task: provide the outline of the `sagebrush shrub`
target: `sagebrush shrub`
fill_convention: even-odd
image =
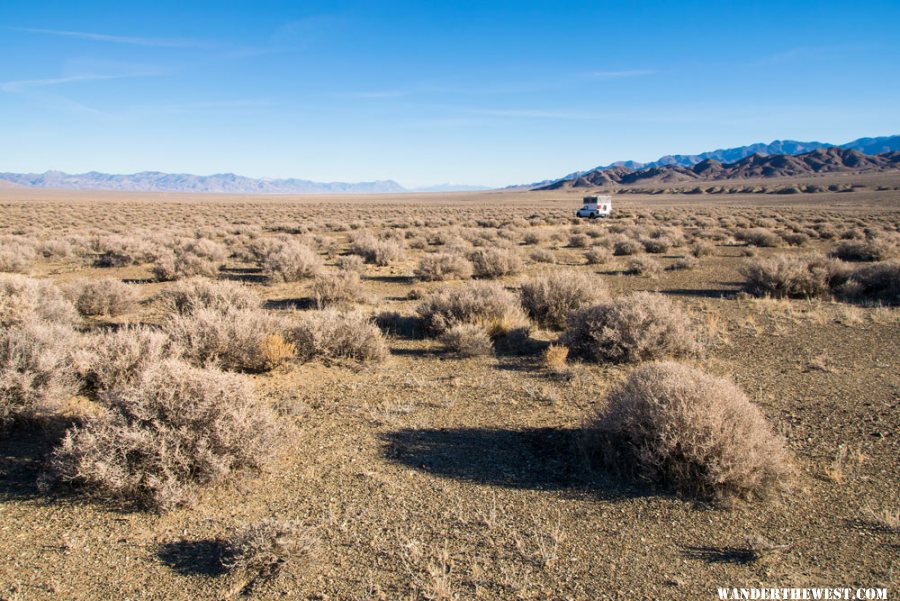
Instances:
[[[49,282],[12,274],[0,274],[0,327],[8,327],[36,320],[61,324],[74,324],[78,319],[78,315],[73,305],[56,286]]]
[[[632,362],[670,357],[689,356],[697,353],[703,348],[688,317],[676,306],[663,296],[655,293],[636,292],[572,313],[568,320],[568,328],[561,340],[570,350],[572,354],[591,361]]]
[[[495,248],[479,248],[468,255],[473,266],[475,276],[483,278],[496,278],[507,275],[513,275],[521,271],[522,263],[518,253],[511,249]]]
[[[587,264],[592,265],[604,264],[612,260],[612,252],[608,249],[601,247],[595,247],[585,252],[584,254]]]
[[[72,364],[71,355],[74,349],[76,333],[68,326],[34,320],[8,327],[0,328],[0,428],[15,420],[31,418],[54,409],[61,401],[77,392],[77,382]]]
[[[628,256],[640,253],[643,249],[643,245],[636,240],[625,238],[616,241],[613,247],[613,254],[617,256]]]
[[[520,290],[520,296],[522,305],[532,319],[545,327],[563,329],[569,314],[574,310],[598,303],[609,295],[604,282],[597,276],[574,271],[555,271],[546,273],[530,279],[523,284]]]
[[[878,261],[883,261],[895,254],[895,247],[883,240],[876,239],[874,240],[847,240],[840,243],[831,251],[829,252],[829,256],[846,261],[867,262]]]
[[[360,301],[364,296],[359,274],[354,271],[334,271],[332,272],[324,272],[316,276],[312,285],[312,294],[319,309],[338,303],[351,303]]]
[[[483,327],[473,324],[457,324],[448,329],[440,336],[440,340],[448,350],[462,357],[470,357],[487,355],[493,353],[493,345],[491,339]]]
[[[423,320],[427,331],[434,334],[440,334],[458,324],[472,324],[482,326],[492,338],[505,335],[516,329],[527,328],[528,320],[516,295],[496,283],[472,282],[462,287],[437,290],[428,295],[416,308],[416,312]]]
[[[50,464],[53,477],[61,482],[76,484],[97,495],[122,499],[153,509],[164,511],[194,502],[197,487],[222,481],[234,470],[242,468],[259,468],[271,461],[280,443],[281,433],[274,410],[257,399],[253,384],[243,376],[202,368],[195,368],[174,359],[147,367],[135,385],[107,393],[104,398],[106,409],[101,415],[87,419],[83,425],[70,428],[62,442],[53,452]]]
[[[380,239],[368,233],[362,233],[351,237],[351,241],[349,252],[362,256],[367,263],[373,263],[380,266],[386,266],[393,262],[401,259],[405,253],[402,241],[395,239]]]
[[[808,298],[825,296],[831,293],[832,287],[842,284],[849,275],[849,269],[839,261],[822,257],[806,257],[779,255],[773,257],[749,261],[740,267],[739,271],[745,279],[744,287],[747,292],[759,296]]]
[[[201,239],[176,246],[174,249],[168,249],[160,253],[152,269],[156,278],[160,280],[174,280],[197,276],[216,277],[228,252],[221,245],[208,239]]]
[[[159,298],[161,308],[164,312],[187,315],[204,308],[220,311],[256,308],[260,306],[260,300],[253,290],[247,286],[236,282],[211,280],[206,278],[191,278],[174,283],[160,293]]]
[[[586,425],[585,448],[590,456],[612,470],[643,481],[658,483],[701,498],[742,497],[764,497],[788,484],[792,471],[782,440],[772,432],[764,416],[737,386],[729,380],[712,376],[692,367],[672,362],[658,362],[637,368],[624,383],[608,394],[603,411]]]
[[[343,255],[345,256],[338,257],[336,261],[336,265],[340,270],[357,272],[358,273],[362,273],[365,269],[365,263],[362,257],[355,255]]]
[[[705,256],[709,256],[713,254],[715,250],[715,246],[711,243],[704,240],[697,240],[691,244],[690,250],[692,255],[697,258]]]
[[[89,388],[96,391],[105,391],[127,387],[137,382],[147,367],[155,365],[167,358],[178,357],[181,351],[163,331],[140,325],[126,325],[126,326],[87,337],[83,345],[84,351],[80,369],[82,377]]]
[[[623,274],[630,275],[656,277],[662,270],[662,266],[657,260],[650,257],[638,257],[629,261],[623,270]]]
[[[23,273],[28,271],[36,259],[37,254],[35,250],[32,246],[21,244],[5,244],[0,247],[0,272],[17,273]]]
[[[344,312],[333,309],[305,312],[299,317],[298,322],[287,332],[286,339],[295,345],[297,355],[301,360],[324,359],[351,359],[362,362],[379,362],[385,360],[388,354],[387,345],[383,335],[376,325],[366,316],[360,312]]]
[[[776,233],[764,228],[753,228],[746,230],[740,230],[735,233],[735,238],[750,245],[758,247],[776,247],[781,246],[782,238]]]
[[[323,262],[319,255],[311,248],[295,240],[290,240],[272,249],[261,260],[263,272],[274,281],[281,282],[293,282],[314,277],[320,272]]]
[[[188,314],[172,314],[164,321],[163,328],[173,342],[180,348],[185,359],[197,365],[215,365],[230,371],[264,371],[272,368],[263,351],[264,341],[271,336],[283,333],[287,327],[286,319],[260,309],[229,309],[224,311],[208,308],[200,308]]]
[[[136,287],[124,283],[120,279],[108,278],[88,279],[81,280],[70,285],[64,289],[64,293],[71,299],[77,311],[84,316],[108,316],[113,317],[121,315],[131,310],[137,302],[138,296]]]
[[[414,274],[419,278],[426,281],[440,281],[454,279],[467,279],[472,276],[474,269],[472,263],[463,256],[449,253],[434,253],[423,255]]]
[[[847,282],[838,286],[838,291],[842,296],[858,302],[881,303],[889,305],[900,305],[900,261],[895,260],[869,264],[854,269]]]
[[[556,258],[553,252],[547,249],[536,249],[530,253],[530,257],[534,262],[539,263],[555,263]]]

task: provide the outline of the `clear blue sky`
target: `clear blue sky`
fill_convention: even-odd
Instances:
[[[447,182],[492,185],[530,182],[621,159],[652,160],[665,153],[688,153],[784,138],[842,143],[861,136],[900,134],[900,1],[661,2],[392,1],[135,1],[123,2],[5,0],[0,11],[0,171],[89,170],[122,173],[150,170],[204,174],[230,171],[250,176],[297,177],[322,181],[355,181],[392,178],[409,187]]]

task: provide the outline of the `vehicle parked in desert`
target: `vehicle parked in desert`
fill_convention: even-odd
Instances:
[[[576,216],[582,218],[592,218],[607,217],[611,214],[612,206],[611,196],[607,195],[590,195],[583,198],[583,206],[576,211]]]

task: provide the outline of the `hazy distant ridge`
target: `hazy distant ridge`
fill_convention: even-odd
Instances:
[[[143,172],[132,174],[110,174],[95,172],[79,174],[68,174],[57,170],[38,174],[0,173],[0,179],[22,186],[44,188],[156,192],[215,193],[289,194],[394,193],[408,191],[394,180],[383,180],[357,183],[329,182],[325,183],[292,178],[286,179],[251,178],[228,173],[205,176],[156,172]]]

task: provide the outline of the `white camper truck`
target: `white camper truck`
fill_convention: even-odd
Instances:
[[[607,195],[598,196],[592,195],[583,197],[583,205],[576,213],[577,217],[594,219],[600,217],[607,217],[611,214],[612,206],[611,196]]]

